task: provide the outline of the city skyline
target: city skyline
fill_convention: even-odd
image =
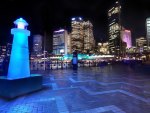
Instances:
[[[94,32],[94,36],[97,42],[98,41],[107,41],[108,39],[107,33],[108,29],[107,16],[107,12],[108,10],[116,0],[112,0],[112,1],[105,0],[97,1],[98,0],[83,2],[85,1],[77,0],[69,1],[65,0],[61,0],[58,2],[54,2],[56,1],[49,2],[46,0],[41,1],[37,1],[35,2],[34,0],[21,2],[17,0],[7,0],[6,2],[2,2],[1,7],[1,13],[2,15],[0,19],[0,38],[2,41],[0,42],[3,46],[4,43],[12,41],[12,37],[10,33],[10,29],[13,27],[12,21],[18,17],[22,17],[26,19],[30,24],[29,28],[32,32],[32,34],[30,35],[40,34],[44,35],[45,30],[52,38],[52,35],[53,31],[60,28],[64,28],[70,31],[71,31],[71,18],[73,17],[80,16],[86,20],[90,20],[93,25]],[[126,0],[127,1],[123,1],[123,6],[126,10],[122,11],[123,18],[122,22],[125,28],[131,30],[133,39],[132,43],[133,41],[135,44],[135,39],[142,36],[146,37],[146,31],[145,22],[147,17],[150,17],[150,10],[147,4],[150,2],[147,0],[139,0],[136,4],[132,1]]]
[[[150,61],[150,0],[75,0],[2,0],[0,4],[0,72],[0,113],[105,113],[150,113]]]

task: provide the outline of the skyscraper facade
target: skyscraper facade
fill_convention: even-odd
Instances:
[[[77,18],[72,18],[71,25],[72,29],[71,36],[71,52],[75,51],[76,50],[79,52],[83,52],[84,46],[83,45],[84,41],[83,32],[83,21],[81,17],[75,17]]]
[[[4,61],[3,60],[8,58],[8,60],[11,54],[12,44],[8,43],[7,44],[6,46],[0,46],[0,62]]]
[[[147,36],[148,46],[150,46],[150,17],[146,19],[146,24]]]
[[[108,32],[109,38],[109,46],[110,54],[119,55],[122,53],[121,48],[121,38],[120,34],[121,28],[121,21],[120,16],[121,10],[121,6],[119,2],[120,1],[116,1],[114,5],[112,7],[108,12],[108,16],[109,28],[109,34]]]
[[[84,46],[84,53],[89,53],[89,52],[93,53],[94,52],[95,42],[93,32],[93,26],[91,22],[89,21],[84,21],[83,24],[83,29],[84,43],[83,42]]]
[[[123,43],[126,45],[126,48],[131,48],[132,46],[131,33],[131,31],[130,30],[122,29],[121,33],[121,37],[122,43]],[[122,45],[123,45],[123,44],[122,44]]]
[[[72,18],[71,27],[72,25],[71,40],[71,51],[72,53],[75,49],[76,50],[81,53],[88,53],[92,52],[90,53],[94,52],[95,42],[93,32],[93,26],[91,22],[89,21],[85,21],[80,17],[75,17],[77,18]]]
[[[42,54],[42,36],[40,35],[34,35],[33,38],[33,54],[37,55],[38,54]]]
[[[98,43],[98,53],[104,55],[104,54],[108,55],[109,53],[109,49],[108,42],[104,42],[106,43]]]
[[[70,38],[67,31],[64,29],[60,29],[56,31],[54,31],[53,36],[53,54],[58,55],[64,54],[68,54],[69,51],[67,50],[70,50],[70,39],[68,38]]]
[[[67,53],[70,54],[71,54],[71,35],[72,34],[68,33],[67,40]]]
[[[137,52],[139,53],[143,52],[147,50],[147,39],[143,37],[140,37],[136,39],[136,44]]]
[[[0,46],[0,62],[2,62],[6,56],[6,50],[7,50],[6,46]]]
[[[10,57],[11,53],[12,45],[11,43],[7,43],[6,54],[7,57]]]

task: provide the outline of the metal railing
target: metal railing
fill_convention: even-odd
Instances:
[[[57,62],[45,63],[45,68],[44,65],[44,63],[33,63],[35,62],[30,63],[30,69],[33,70],[44,70],[44,67],[46,70],[63,69],[67,69],[72,68],[72,63],[70,62],[61,62],[55,61]],[[97,67],[99,63],[100,62],[89,61],[87,62],[80,62],[78,63],[78,67]]]

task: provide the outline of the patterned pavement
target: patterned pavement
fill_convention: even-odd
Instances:
[[[129,67],[121,65],[111,65],[103,68],[95,67],[89,67],[79,68],[77,72],[70,69],[60,70],[41,71],[32,73],[39,73],[43,75],[43,89],[39,91],[32,93],[16,98],[12,100],[7,100],[0,98],[0,113],[150,113],[150,74],[142,74],[142,72],[137,71]]]

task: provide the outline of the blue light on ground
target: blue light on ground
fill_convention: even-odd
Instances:
[[[25,20],[24,21],[21,17],[21,19],[18,19],[14,22],[17,26],[17,28],[15,28],[11,29],[11,34],[15,35],[14,36],[12,48],[11,53],[10,61],[8,71],[8,78],[13,79],[28,77],[30,76],[29,59],[28,41],[28,36],[30,36],[30,31],[29,31],[25,29],[24,28],[28,25]]]

